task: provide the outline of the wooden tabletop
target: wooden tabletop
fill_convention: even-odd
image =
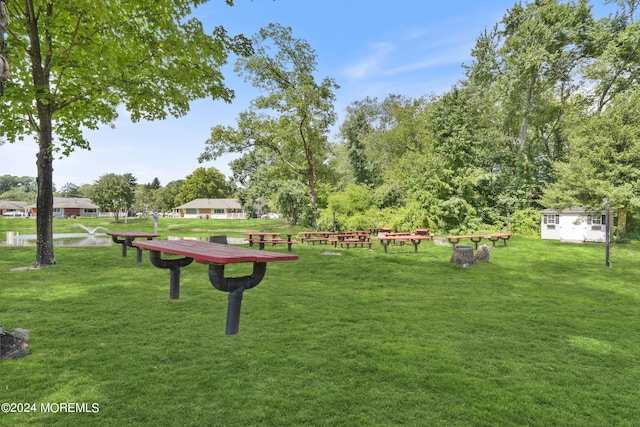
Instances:
[[[152,240],[148,241],[137,241],[132,244],[138,248],[161,252],[165,254],[179,255],[194,259],[197,262],[203,264],[226,264],[246,262],[269,262],[276,261],[297,260],[299,256],[288,253],[287,254],[258,250],[201,241],[179,240]]]
[[[122,232],[106,232],[105,234],[118,237],[129,238],[137,238],[141,237],[148,238],[152,238],[159,237],[159,234],[148,233],[146,232],[124,231]]]

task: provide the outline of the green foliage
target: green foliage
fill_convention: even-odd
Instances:
[[[640,211],[640,126],[637,121],[640,110],[640,90],[633,88],[618,96],[607,109],[590,117],[582,118],[574,125],[571,143],[571,152],[567,161],[554,164],[558,180],[547,186],[542,203],[548,206],[565,208],[575,205],[581,205],[588,208],[602,205],[603,198],[608,198],[613,209],[618,211],[619,226],[618,231],[619,238],[625,238],[626,210]]]
[[[214,168],[206,168],[201,167],[196,169],[193,173],[187,176],[178,193],[175,200],[178,205],[183,204],[198,198],[226,198],[230,195],[225,176],[221,172]]]
[[[66,183],[66,184],[62,186],[59,192],[62,197],[82,197],[80,190],[80,187],[75,184],[71,183]]]
[[[103,175],[98,179],[93,187],[91,198],[92,202],[99,206],[101,210],[113,212],[117,222],[121,210],[127,210],[132,207],[135,199],[134,187],[130,186],[130,180],[127,179],[130,174],[122,175],[117,175],[112,173]]]
[[[347,186],[345,190],[329,196],[328,201],[328,209],[338,214],[349,216],[357,213],[361,213],[371,208],[372,203],[370,190],[364,186],[351,184]]]
[[[535,209],[530,208],[528,209],[523,209],[517,210],[510,215],[509,220],[509,232],[528,237],[540,237],[540,226],[541,214]]]
[[[103,124],[112,125],[118,116],[117,108],[124,106],[133,121],[164,119],[169,115],[180,117],[188,112],[191,100],[209,97],[230,102],[234,93],[224,85],[221,67],[225,65],[230,52],[242,55],[252,52],[250,44],[243,36],[230,37],[223,27],[216,27],[211,34],[205,33],[202,23],[193,17],[193,9],[204,0],[178,0],[167,2],[144,0],[133,2],[112,1],[93,3],[82,0],[54,1],[7,2],[11,19],[11,39],[4,45],[6,55],[11,58],[12,79],[5,86],[4,96],[0,100],[0,141],[16,142],[31,134],[38,143],[38,246],[36,266],[54,265],[50,212],[53,207],[53,161],[55,156],[68,156],[77,148],[89,149],[90,145],[82,130],[94,130]]]
[[[311,225],[311,215],[308,194],[303,183],[295,180],[284,180],[273,183],[277,189],[273,195],[276,211],[283,215],[294,225],[300,224]]]
[[[315,190],[316,176],[329,154],[327,135],[336,118],[333,108],[335,97],[333,91],[338,88],[333,79],[326,78],[317,84],[313,75],[317,66],[315,53],[305,40],[293,38],[292,29],[276,24],[270,24],[253,37],[254,55],[238,59],[235,70],[244,75],[246,80],[265,93],[252,101],[250,109],[239,115],[237,128],[218,126],[213,128],[200,161],[214,159],[227,152],[243,152],[256,149],[265,151],[276,158],[278,163],[285,166],[298,177],[306,181],[308,193],[310,221],[315,226],[317,205]]]
[[[153,203],[155,207],[157,207],[160,212],[168,212],[180,204],[176,202],[176,200],[181,188],[184,183],[184,180],[170,181],[166,186],[158,189],[154,193],[154,199]]]

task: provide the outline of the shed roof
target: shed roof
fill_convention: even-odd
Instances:
[[[220,198],[208,199],[203,198],[199,199],[195,199],[191,201],[176,207],[176,209],[242,209],[242,207],[236,199]]]
[[[544,214],[573,214],[590,213],[602,211],[599,209],[587,209],[583,207],[577,206],[567,208],[559,209],[555,209],[549,208],[538,211]]]

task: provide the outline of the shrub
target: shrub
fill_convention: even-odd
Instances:
[[[540,224],[541,214],[536,210],[532,208],[527,208],[525,209],[517,210],[510,216],[509,227],[510,232],[529,237],[540,237]]]

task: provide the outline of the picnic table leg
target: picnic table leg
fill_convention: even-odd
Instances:
[[[187,266],[193,262],[193,258],[188,257],[176,259],[162,259],[160,251],[152,251],[150,253],[150,260],[153,265],[159,268],[170,269],[170,300],[175,300],[179,299],[180,287],[180,268]]]
[[[136,263],[141,263],[142,261],[142,255],[143,249],[136,247]],[[125,238],[126,245],[125,246],[129,247],[134,248],[133,244],[132,244],[135,239],[136,238]],[[123,256],[126,256],[126,247],[125,250]],[[150,240],[152,239],[148,239],[146,240]]]
[[[475,244],[475,248],[476,250],[478,249],[478,245],[481,240],[481,238],[471,238],[470,240]]]
[[[242,298],[244,290],[252,288],[258,285],[263,278],[266,272],[266,262],[254,262],[252,275],[234,278],[228,278],[224,277],[224,264],[209,264],[209,275],[210,281],[215,288],[221,291],[229,292],[226,331],[226,335],[234,335],[238,333]]]
[[[118,239],[118,237],[114,235],[112,235],[112,240],[114,243],[121,244],[122,246],[122,257],[126,257],[127,255],[127,245],[126,240]]]
[[[454,247],[459,243],[461,239],[452,238],[448,238],[449,243],[451,243]]]

